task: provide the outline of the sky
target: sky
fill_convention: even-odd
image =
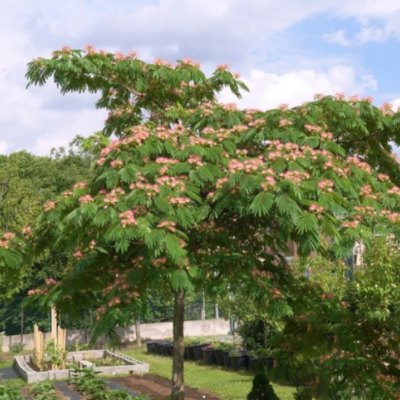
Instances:
[[[66,147],[76,135],[88,136],[102,128],[106,113],[93,107],[97,96],[88,94],[72,94],[62,95],[51,81],[42,87],[26,87],[27,63],[38,57],[51,57],[52,51],[67,45],[78,50],[88,44],[111,52],[136,50],[141,59],[151,63],[157,57],[172,61],[188,57],[200,62],[204,71],[210,74],[219,64],[229,63],[232,71],[240,73],[251,91],[239,101],[225,91],[220,97],[221,102],[235,102],[242,107],[270,109],[284,103],[294,106],[313,99],[314,93],[372,96],[376,106],[388,101],[395,108],[400,105],[400,0],[70,0],[66,1],[34,0],[0,0],[0,155],[23,150],[39,155],[49,155],[51,148]]]

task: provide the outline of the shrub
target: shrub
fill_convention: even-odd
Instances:
[[[23,351],[26,345],[23,343],[15,343],[10,346],[10,351],[13,353],[19,353]]]
[[[260,366],[260,367],[254,377],[251,392],[247,395],[247,400],[279,400],[278,396],[276,395],[267,375],[267,372],[264,366]]]

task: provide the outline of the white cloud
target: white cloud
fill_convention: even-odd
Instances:
[[[8,143],[4,142],[5,141],[0,141],[0,154],[7,154],[8,147],[9,147]]]
[[[392,106],[392,109],[395,111],[399,110],[397,109],[400,108],[400,98],[397,98],[395,99],[391,102]]]
[[[25,90],[26,63],[38,56],[49,57],[52,50],[67,45],[78,49],[89,43],[111,50],[138,50],[143,59],[152,60],[155,56],[173,60],[188,56],[203,63],[205,69],[209,70],[222,62],[229,62],[235,70],[243,71],[252,90],[251,94],[245,96],[244,104],[260,103],[262,107],[274,107],[280,102],[296,103],[311,99],[314,92],[344,91],[350,93],[376,90],[376,80],[368,74],[357,80],[356,75],[361,68],[348,60],[339,60],[336,54],[319,53],[318,57],[309,57],[285,36],[286,30],[307,18],[328,15],[334,18],[356,18],[362,25],[357,41],[377,40],[382,35],[400,36],[398,17],[399,2],[392,0],[317,0],[311,1],[285,0],[278,2],[273,0],[137,0],[129,2],[125,0],[71,0],[64,2],[45,0],[0,0],[0,35],[5,39],[0,42],[0,142],[2,151],[15,151],[22,148],[44,155],[52,146],[65,145],[77,134],[88,135],[102,126],[104,115],[93,108],[94,97],[87,95],[68,95],[63,97],[53,85]],[[348,46],[350,41],[342,29],[324,35],[325,40]]]
[[[346,47],[351,46],[352,42],[346,38],[345,33],[343,30],[338,30],[331,33],[322,35],[322,39],[329,43],[333,44],[337,44]]]
[[[278,75],[259,70],[252,70],[250,74],[243,79],[250,89],[250,93],[244,94],[242,100],[235,100],[234,96],[226,91],[221,95],[221,102],[235,102],[246,108],[253,108],[268,109],[277,107],[281,103],[286,103],[292,106],[298,105],[305,101],[311,101],[315,93],[332,94],[343,92],[348,95],[368,93],[377,89],[377,83],[374,77],[370,75],[364,75],[358,80],[355,70],[351,67],[338,65],[324,72],[320,72],[315,70],[300,70]]]

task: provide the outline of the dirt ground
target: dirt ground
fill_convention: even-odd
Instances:
[[[136,375],[125,377],[118,377],[110,379],[111,380],[117,382],[125,387],[133,390],[142,394],[149,394],[151,399],[161,399],[169,396],[171,389],[171,381],[167,379],[149,374],[147,374],[142,376]],[[219,400],[221,399],[214,394],[203,390],[198,390],[185,387],[185,400]]]

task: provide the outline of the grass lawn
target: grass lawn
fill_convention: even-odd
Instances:
[[[185,384],[193,388],[206,390],[215,393],[223,400],[244,400],[251,389],[253,376],[243,372],[233,372],[225,370],[219,367],[204,366],[191,362],[185,362]],[[150,364],[150,373],[170,379],[172,368],[172,360],[168,358],[157,356],[147,354],[146,349],[131,349],[122,351],[122,352],[138,360]],[[293,400],[294,389],[289,387],[273,385],[276,393],[281,400]]]
[[[3,385],[8,388],[17,389],[28,384],[21,378],[15,378],[17,379],[0,380],[0,384]],[[0,369],[8,368],[12,366],[13,365],[13,361],[15,354],[11,353],[0,353]]]

